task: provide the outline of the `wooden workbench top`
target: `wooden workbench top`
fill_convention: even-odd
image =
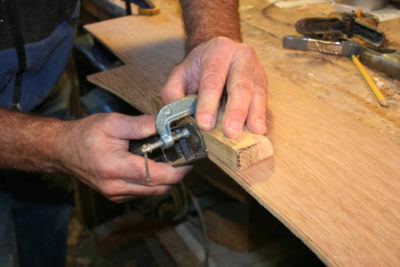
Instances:
[[[389,108],[382,108],[366,83],[350,59],[342,56],[329,55],[310,51],[299,51],[282,49],[282,38],[287,35],[301,35],[296,32],[294,25],[299,19],[307,17],[323,17],[335,11],[330,3],[309,5],[296,8],[282,9],[270,4],[264,0],[240,0],[241,25],[244,42],[252,45],[256,50],[268,74],[268,69],[274,69],[284,78],[303,88],[328,104],[347,114],[366,125],[374,129],[400,144],[400,82],[368,69],[368,73],[372,76],[389,102]],[[384,32],[389,47],[400,50],[400,18],[380,23],[378,28]],[[181,11],[175,1],[158,1],[161,6],[168,12],[179,15]]]
[[[309,52],[286,51],[281,48],[281,36],[295,33],[288,24],[282,23],[281,31],[274,20],[288,18],[279,12],[291,12],[293,16],[316,11],[306,9],[282,11],[273,7],[266,12],[271,19],[266,19],[262,12],[263,1],[242,1],[242,25],[244,40],[255,47],[269,77],[269,87],[268,136],[274,144],[275,155],[243,171],[234,171],[216,159],[217,164],[261,204],[281,221],[306,244],[328,265],[353,266],[397,265],[400,260],[400,155],[397,94],[389,95],[390,90],[396,91],[397,83],[375,74],[383,84],[382,88],[389,101],[389,108],[381,109],[349,59]],[[110,89],[116,91],[130,103],[144,107],[149,104],[148,96],[160,89],[168,74],[167,66],[171,67],[183,57],[183,33],[181,24],[176,18],[177,7],[166,1],[162,6],[165,13],[152,18],[132,16],[89,25],[87,29],[108,46],[128,65],[95,75],[92,80]],[[317,9],[330,9],[329,5],[317,5]],[[133,90],[138,93],[133,99],[128,93]],[[267,25],[265,30],[262,23],[265,19]]]

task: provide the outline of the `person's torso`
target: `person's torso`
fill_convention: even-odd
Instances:
[[[57,82],[62,73],[67,62],[73,45],[74,29],[71,25],[72,21],[78,16],[77,0],[2,0],[0,4],[0,107],[12,108],[13,102],[18,101],[20,111],[31,111],[43,101]],[[16,98],[16,89],[19,94]]]

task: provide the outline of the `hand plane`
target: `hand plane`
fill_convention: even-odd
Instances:
[[[180,166],[207,157],[207,149],[202,135],[196,124],[190,122],[180,123],[178,121],[187,116],[195,115],[197,103],[197,96],[192,95],[172,102],[164,106],[158,113],[156,117],[156,127],[158,135],[150,137],[139,142],[135,141],[130,142],[129,151],[137,155],[144,157],[146,170],[146,181],[150,181],[148,162],[149,158],[157,162],[165,162],[175,166]],[[171,128],[171,124],[178,122],[178,123]]]

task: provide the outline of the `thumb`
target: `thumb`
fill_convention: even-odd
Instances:
[[[112,134],[112,136],[122,139],[129,140],[134,139],[138,140],[139,139],[143,139],[155,134],[156,133],[155,122],[155,116],[153,115],[129,116],[120,114],[115,114],[115,117],[109,121],[108,125],[107,123],[108,132]]]

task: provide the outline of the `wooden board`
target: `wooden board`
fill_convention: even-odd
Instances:
[[[215,128],[209,131],[202,131],[203,136],[207,146],[209,153],[208,157],[214,162],[221,162],[231,169],[240,170],[244,170],[253,165],[269,157],[273,154],[273,148],[271,143],[267,137],[262,135],[253,134],[249,130],[245,129],[241,136],[235,139],[230,139],[224,136],[222,129],[222,114],[219,114]]]
[[[269,127],[268,135],[274,145],[274,156],[243,171],[234,171],[222,163],[217,164],[265,207],[280,220],[321,258],[326,264],[348,266],[396,265],[400,260],[400,146],[377,132],[363,125],[328,105],[282,75],[277,70],[267,70],[269,81],[269,104],[270,110],[267,115]],[[159,21],[158,33],[173,32],[172,39],[176,41],[176,33],[170,29],[176,29],[179,22],[171,19],[168,24],[164,23],[165,18],[159,16],[151,18],[132,17],[114,20],[92,25],[88,29],[118,54],[122,51],[112,46],[118,37],[120,45],[131,50],[153,47],[155,53],[164,48],[149,41],[149,47],[141,40],[148,38],[150,31],[146,26],[148,20]],[[160,58],[138,60],[137,73],[126,73],[114,79],[130,75],[143,75],[151,72],[154,77],[145,84],[127,84],[121,92],[127,100],[131,90],[143,91],[152,89],[153,80],[166,79],[166,74],[158,71],[157,65]],[[175,54],[174,64],[182,57],[182,46],[178,45],[163,55],[170,59]],[[121,27],[128,22],[140,25],[141,33],[134,38],[126,39],[126,36],[135,36],[138,27]],[[104,29],[112,29],[120,34],[112,34],[112,39]],[[268,62],[268,58],[260,58],[264,63]],[[131,103],[136,103],[138,99],[131,99]],[[140,99],[144,102],[149,99]]]

